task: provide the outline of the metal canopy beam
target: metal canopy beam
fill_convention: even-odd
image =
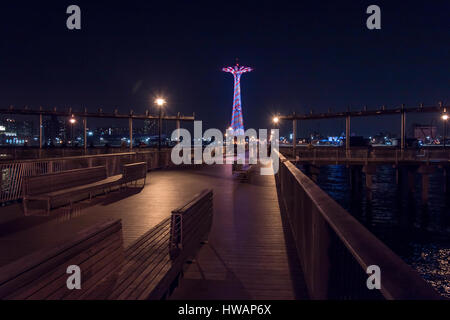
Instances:
[[[354,117],[376,116],[385,115],[392,115],[404,113],[419,113],[444,112],[444,108],[450,108],[450,106],[420,106],[418,107],[402,108],[402,107],[391,109],[370,110],[356,111],[351,111],[331,113],[307,114],[302,115],[298,114],[282,116],[277,116],[281,120],[291,120],[295,119],[300,120],[328,119],[333,118],[346,118],[347,116]]]
[[[11,107],[7,109],[0,109],[0,114],[9,114],[32,115],[54,116],[69,117],[73,116],[78,117],[105,118],[128,119],[128,118],[145,120],[150,119],[158,120],[160,116],[156,115],[152,115],[142,114],[144,115],[132,114],[106,113],[100,112],[95,113],[91,112],[78,112],[67,110],[69,111],[45,110],[34,110],[25,108],[23,109],[18,109]],[[177,115],[175,116],[163,116],[162,120],[177,121],[195,121],[195,115],[189,116],[185,116]]]

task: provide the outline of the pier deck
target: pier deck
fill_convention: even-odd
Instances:
[[[130,189],[97,197],[91,203],[82,201],[72,213],[63,208],[55,210],[50,217],[42,216],[34,216],[24,217],[18,204],[2,208],[3,216],[0,221],[0,246],[1,256],[0,265],[6,264],[38,249],[69,239],[72,234],[103,219],[122,218],[124,243],[126,247],[163,219],[169,216],[172,210],[186,202],[196,193],[206,188],[214,188],[214,218],[209,240],[201,249],[195,262],[189,266],[181,283],[174,293],[173,299],[301,299],[307,297],[303,277],[295,261],[288,260],[296,256],[286,237],[279,208],[274,176],[261,176],[257,167],[248,183],[241,183],[232,177],[230,164],[183,169],[164,170],[150,172],[144,189]]]

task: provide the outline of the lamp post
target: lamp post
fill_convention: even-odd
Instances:
[[[441,118],[444,122],[444,149],[446,149],[446,143],[447,127],[447,121],[449,118],[448,114],[444,113],[441,117]]]
[[[73,115],[72,116],[69,121],[71,125],[71,144],[73,147],[73,127],[76,122],[76,120]]]
[[[268,149],[268,155],[272,156],[271,155],[271,149],[272,137],[272,131],[271,129],[270,136],[268,139],[267,147]],[[274,124],[276,129],[279,129],[280,119],[278,116],[274,116],[272,119],[273,124]],[[270,145],[269,144],[270,142]]]
[[[155,101],[155,103],[159,108],[159,120],[158,129],[159,133],[158,144],[158,149],[160,152],[161,148],[161,142],[162,124],[162,108],[165,104],[166,103],[165,99],[161,98],[157,98]]]

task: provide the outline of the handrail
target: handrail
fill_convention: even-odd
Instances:
[[[304,272],[312,298],[322,298],[330,296],[330,288],[323,288],[331,284],[316,285],[317,277],[309,264],[316,265],[316,261],[311,255],[319,256],[322,262],[326,261],[331,266],[335,267],[341,261],[334,261],[329,257],[334,255],[327,250],[336,249],[337,244],[329,239],[335,239],[342,243],[345,249],[358,264],[364,273],[369,265],[378,265],[381,270],[381,293],[385,299],[441,299],[442,297],[436,293],[432,287],[398,256],[361,224],[318,186],[280,153],[276,150],[280,159],[280,169],[278,176],[281,187],[281,193],[288,212],[289,220],[295,238],[298,253],[304,267]],[[341,264],[337,270],[332,268],[321,268],[321,271],[336,272],[347,267]],[[301,221],[310,224],[302,226],[294,225]],[[357,284],[360,288],[365,286],[365,282]],[[356,277],[360,280],[367,279],[368,275],[364,277]],[[322,250],[322,252],[311,252],[311,250]],[[299,243],[300,239],[309,243]],[[290,199],[288,193],[294,193]],[[328,279],[330,275],[321,275]],[[304,229],[309,227],[313,228],[313,230]],[[325,222],[325,226],[320,225]],[[354,279],[346,279],[350,281]]]
[[[376,147],[372,148],[364,147],[353,147],[348,150],[343,147],[329,147],[317,146],[311,149],[297,146],[295,150],[295,156],[298,156],[297,161],[307,162],[314,161],[334,162],[338,161],[342,163],[349,162],[359,162],[366,163],[370,162],[379,163],[385,162],[390,163],[397,163],[398,161],[424,163],[432,162],[445,164],[450,163],[450,149],[436,149],[428,148],[399,150],[393,147]],[[280,146],[279,150],[285,154],[292,155],[292,147],[284,146]]]
[[[108,153],[88,155],[73,156],[59,157],[39,158],[33,159],[27,159],[19,160],[21,159],[13,160],[0,160],[0,165],[7,164],[21,163],[38,162],[52,161],[71,160],[87,159],[91,158],[108,157],[123,156],[140,154],[151,153],[158,153],[167,152],[171,149],[167,149],[165,150],[152,150],[138,151],[126,152]]]

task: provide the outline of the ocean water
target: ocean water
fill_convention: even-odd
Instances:
[[[407,177],[404,175],[400,185],[396,183],[395,169],[390,166],[378,166],[377,171],[373,178],[373,184],[370,193],[365,187],[365,177],[363,173],[361,181],[355,188],[351,188],[349,169],[341,165],[322,166],[316,180],[318,185],[405,261],[411,266],[442,295],[450,298],[450,197],[444,193],[444,177],[442,169],[437,169],[430,177],[428,204],[423,203],[422,199],[421,174],[415,174],[415,190],[409,192],[407,185]],[[298,168],[303,169],[301,164]]]

